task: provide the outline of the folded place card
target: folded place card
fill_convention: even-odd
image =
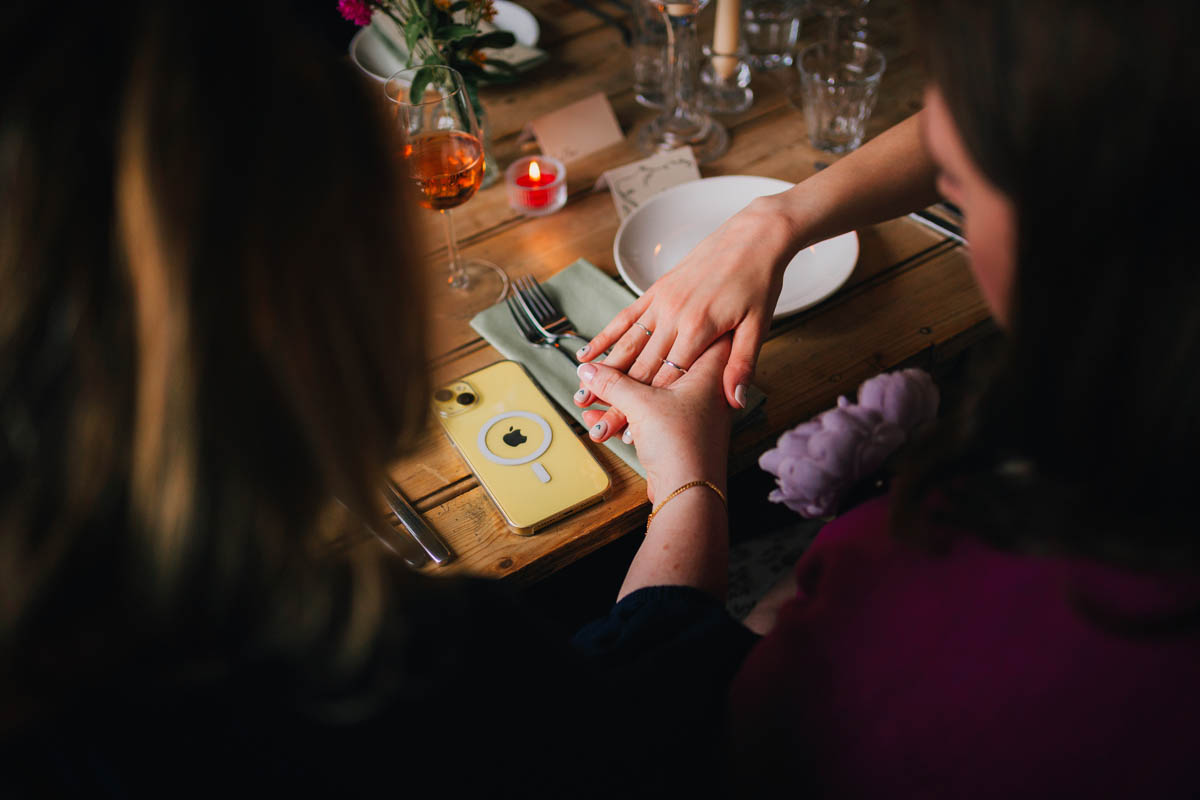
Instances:
[[[595,188],[599,190],[607,187],[611,192],[619,217],[623,219],[635,209],[660,192],[676,185],[700,179],[700,174],[692,148],[685,146],[675,150],[656,154],[638,161],[605,171],[597,182]]]
[[[542,152],[567,163],[621,141],[624,137],[610,102],[602,91],[535,119],[526,126],[526,132],[535,137]]]

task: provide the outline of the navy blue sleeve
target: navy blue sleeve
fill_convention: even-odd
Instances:
[[[649,669],[658,664],[682,663],[690,659],[713,660],[712,667],[732,674],[746,653],[759,637],[733,618],[717,599],[696,588],[684,586],[653,586],[634,591],[612,607],[608,615],[585,625],[571,640],[576,650],[595,665],[618,666],[640,664]]]
[[[733,618],[719,600],[695,588],[679,586],[656,586],[635,591],[616,604],[606,616],[587,624],[571,640],[599,687],[618,705],[635,710],[627,715],[638,742],[640,785],[667,787],[677,796],[713,796],[727,780],[727,699],[730,683],[748,652],[760,637]]]

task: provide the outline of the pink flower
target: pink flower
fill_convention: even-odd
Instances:
[[[359,26],[365,26],[370,24],[373,11],[370,4],[365,0],[339,0],[338,5],[338,9],[344,18]]]

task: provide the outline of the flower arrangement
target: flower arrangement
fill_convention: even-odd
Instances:
[[[344,18],[360,26],[369,25],[375,12],[387,15],[403,34],[408,53],[408,67],[443,65],[451,67],[462,75],[472,102],[477,112],[481,109],[477,95],[477,85],[483,78],[491,82],[508,82],[515,79],[516,68],[500,60],[488,60],[484,52],[488,49],[504,49],[516,43],[512,32],[495,30],[485,32],[480,30],[480,22],[490,22],[496,15],[494,0],[339,0],[338,9]],[[420,96],[417,84],[421,77],[419,72],[411,93]]]
[[[855,483],[880,468],[891,454],[917,431],[935,420],[939,403],[939,393],[930,375],[917,368],[873,376],[859,387],[857,404],[839,396],[837,406],[784,433],[775,448],[762,455],[758,464],[766,471],[776,476],[778,487],[769,494],[770,501],[784,504],[806,518],[824,517],[835,514]]]

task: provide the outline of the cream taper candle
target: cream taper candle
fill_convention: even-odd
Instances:
[[[715,72],[723,80],[728,80],[735,72],[738,60],[736,55],[739,43],[740,15],[740,0],[717,0],[715,27],[712,51],[712,61]]]

